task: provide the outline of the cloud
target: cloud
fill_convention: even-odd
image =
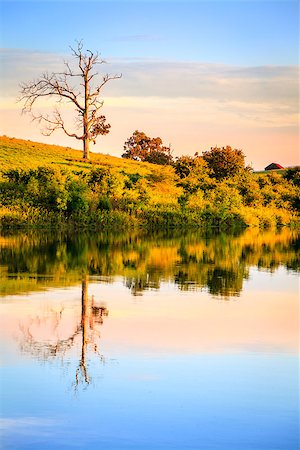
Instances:
[[[240,101],[230,100],[221,101],[214,99],[203,99],[186,97],[172,98],[150,97],[111,97],[106,100],[105,106],[110,109],[118,109],[129,110],[138,112],[149,111],[158,117],[172,116],[174,121],[178,119],[182,120],[186,117],[189,123],[196,123],[200,125],[208,124],[237,125],[241,125],[249,127],[272,127],[295,126],[298,122],[298,113],[288,106],[284,105],[279,105],[276,109],[273,104],[263,103],[248,103]]]
[[[269,124],[274,123],[274,117],[283,117],[286,123],[288,115],[292,124],[298,112],[298,99],[299,89],[298,85],[299,69],[294,66],[275,66],[243,67],[195,62],[180,62],[143,59],[127,60],[123,58],[101,66],[106,72],[123,74],[122,80],[114,80],[106,86],[103,95],[111,102],[117,97],[120,105],[126,99],[126,106],[135,105],[137,101],[135,98],[139,98],[138,103],[145,102],[149,105],[157,103],[151,99],[160,99],[164,103],[170,104],[173,98],[180,105],[188,103],[190,98],[192,105],[201,101],[204,106],[212,103],[216,109],[238,117],[258,122],[263,118],[264,123]],[[2,107],[9,108],[9,103],[12,108],[18,95],[20,83],[37,77],[44,71],[61,71],[66,55],[2,49],[2,70],[1,77],[3,93]]]
[[[140,96],[180,97],[207,98],[223,101],[228,99],[249,102],[266,101],[274,103],[279,102],[294,102],[298,92],[298,68],[291,66],[240,67],[192,62],[140,61],[126,62],[120,61],[110,65],[118,72],[123,72],[123,79],[109,88],[112,95],[121,95]]]
[[[63,61],[67,56],[53,53],[46,53],[26,51],[19,49],[1,49],[0,52],[1,63],[0,65],[1,97],[7,101],[8,98],[15,101],[19,94],[19,87],[20,83],[37,78],[45,71],[52,72],[61,71],[63,65]]]
[[[168,61],[138,58],[107,58],[108,64],[96,68],[100,71],[123,74],[122,79],[110,81],[103,91],[104,106],[103,111],[112,127],[111,133],[104,139],[99,140],[99,151],[120,155],[125,140],[137,128],[151,135],[161,136],[163,141],[170,142],[177,153],[191,153],[215,144],[223,145],[228,144],[245,150],[251,161],[264,167],[275,152],[281,152],[280,162],[284,165],[296,164],[298,144],[299,107],[298,103],[299,93],[298,81],[299,69],[295,66],[265,66],[249,67],[218,64],[210,64],[202,62]],[[19,117],[21,105],[16,102],[20,82],[36,78],[44,71],[61,71],[64,59],[68,59],[71,55],[27,52],[20,50],[4,50],[2,52],[1,74],[3,97],[1,105],[2,115],[0,132],[13,136],[29,138],[41,140],[36,124],[31,124],[29,117]],[[63,141],[64,137],[53,135],[51,142],[65,143],[76,147],[77,141]],[[41,103],[41,107],[47,106]]]
[[[12,432],[15,434],[20,433],[28,435],[49,436],[53,433],[53,428],[56,428],[59,423],[61,423],[56,420],[52,419],[29,416],[30,417],[6,418],[0,418],[0,429],[3,434]]]
[[[272,66],[244,67],[196,62],[152,60],[148,59],[107,59],[108,63],[100,67],[104,73],[123,73],[122,80],[111,82],[105,91],[110,96],[130,96],[185,97],[217,99],[221,101],[228,100],[255,102],[267,101],[272,103],[281,102],[297,103],[299,68],[295,66]],[[16,95],[13,88],[16,84],[38,76],[42,72],[60,71],[63,66],[63,60],[69,59],[69,56],[49,53],[42,53],[19,50],[1,49],[2,61],[1,65],[2,71],[1,75],[4,94],[8,96]],[[137,38],[137,36],[130,36],[127,38]]]

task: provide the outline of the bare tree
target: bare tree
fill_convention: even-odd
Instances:
[[[84,51],[82,42],[78,41],[76,50],[71,47],[72,54],[77,61],[78,67],[76,71],[72,68],[68,62],[64,62],[64,71],[60,73],[51,73],[45,72],[39,79],[29,82],[21,84],[20,96],[18,100],[24,103],[22,113],[31,113],[33,120],[42,124],[42,133],[48,136],[58,129],[63,130],[66,135],[83,141],[83,158],[89,159],[89,146],[91,141],[95,144],[96,138],[100,135],[104,135],[108,133],[111,125],[107,123],[105,116],[100,114],[100,110],[103,105],[103,101],[99,98],[103,87],[111,80],[121,78],[122,75],[104,75],[99,83],[95,83],[94,78],[99,74],[94,71],[96,65],[105,63],[98,54],[88,50]],[[76,123],[76,127],[80,132],[70,132],[67,128],[66,123],[58,106],[64,102],[72,104],[77,114]],[[41,113],[33,114],[33,108],[38,100],[49,97],[55,97],[57,105],[51,115]],[[79,83],[75,81],[79,78]]]

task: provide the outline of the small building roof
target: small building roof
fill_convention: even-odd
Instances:
[[[284,167],[277,163],[273,163],[269,164],[266,168],[265,166],[265,170],[274,170],[283,169]]]

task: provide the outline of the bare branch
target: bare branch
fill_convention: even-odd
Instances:
[[[23,112],[31,112],[32,108],[35,103],[39,98],[44,97],[57,96],[60,100],[63,98],[67,99],[74,103],[78,109],[83,110],[84,108],[79,102],[78,98],[78,94],[76,94],[71,86],[67,82],[66,75],[59,76],[60,74],[51,73],[53,74],[44,73],[40,79],[32,82],[26,83],[21,84],[21,88],[20,95],[18,101],[24,101]]]
[[[100,57],[99,53],[88,50],[83,51],[83,42],[79,40],[76,48],[70,47],[73,56],[77,61],[77,70],[73,70],[69,62],[64,61],[64,69],[62,72],[52,73],[44,72],[40,78],[26,83],[21,84],[19,101],[23,103],[22,113],[31,113],[33,119],[45,126],[43,133],[50,136],[55,130],[60,129],[68,136],[83,140],[84,154],[84,158],[89,158],[89,141],[94,139],[99,135],[103,135],[109,132],[110,125],[105,123],[105,116],[97,114],[103,105],[103,100],[98,98],[102,89],[109,81],[121,78],[123,75],[113,75],[107,74],[102,77],[102,81],[92,89],[91,83],[99,74],[93,70],[96,65],[106,63]],[[64,121],[58,109],[55,109],[52,116],[44,114],[33,114],[33,109],[39,100],[43,98],[47,99],[53,97],[58,104],[63,102],[70,103],[75,107],[75,111],[77,115],[77,129],[79,122],[83,131],[81,135],[69,132],[66,128]],[[75,88],[72,82],[76,77],[82,80]]]
[[[94,92],[95,93],[90,94],[91,97],[96,96],[98,96],[103,87],[108,81],[122,78],[122,74],[111,75],[107,74],[104,77],[103,75],[103,80],[101,84],[98,86]]]
[[[58,129],[62,129],[66,135],[70,136],[68,137],[73,137],[79,140],[83,140],[84,136],[79,136],[75,133],[71,133],[66,129],[63,118],[62,118],[61,114],[57,108],[53,113],[53,117],[52,118],[48,115],[39,114],[37,115],[33,115],[32,113],[32,120],[37,122],[41,124],[41,125],[45,127],[41,130],[42,134],[46,136],[50,136],[54,131]]]

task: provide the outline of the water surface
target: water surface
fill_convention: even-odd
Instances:
[[[298,311],[299,235],[288,230],[261,232],[257,230],[249,230],[237,235],[190,233],[117,234],[86,233],[68,234],[27,232],[0,236],[1,252],[0,260],[1,280],[1,415],[2,449],[147,449],[298,450]]]

